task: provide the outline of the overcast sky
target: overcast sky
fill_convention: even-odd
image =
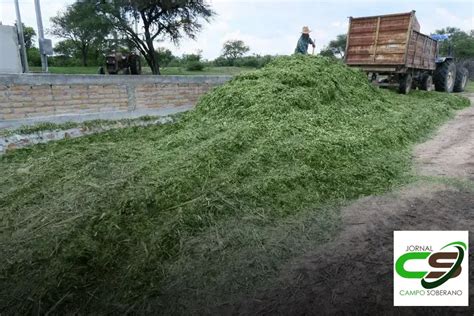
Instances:
[[[192,53],[202,49],[204,58],[212,59],[220,55],[223,42],[230,39],[242,39],[251,49],[250,53],[265,54],[289,54],[293,52],[302,26],[307,25],[313,30],[312,37],[316,38],[317,49],[320,49],[338,34],[347,32],[347,16],[362,16],[406,12],[414,10],[421,25],[421,31],[428,34],[433,31],[447,26],[455,26],[467,31],[474,29],[474,0],[436,0],[432,1],[424,0],[413,1],[403,0],[394,1],[370,0],[335,0],[331,1],[299,0],[208,0],[217,15],[210,24],[206,25],[195,41],[186,39],[182,41],[180,48],[166,42],[157,43],[156,46],[169,47],[175,54]],[[52,0],[41,0],[44,28],[50,28],[50,18],[75,0],[56,1]],[[19,0],[22,19],[25,24],[37,28],[34,7],[34,0]],[[0,20],[3,24],[12,25],[15,20],[14,0],[0,0]],[[53,43],[59,40],[53,38]]]

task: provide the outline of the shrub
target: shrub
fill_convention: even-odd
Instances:
[[[186,65],[186,70],[189,71],[202,71],[204,68],[204,64],[202,62],[198,61],[188,61]]]
[[[33,66],[34,67],[41,66],[41,57],[39,51],[39,49],[35,47],[32,47],[27,50],[27,57],[29,66]]]
[[[186,70],[191,71],[201,71],[204,69],[204,65],[202,61],[201,62],[202,57],[200,53],[198,54],[191,54],[183,55],[183,56],[182,60],[186,68]]]

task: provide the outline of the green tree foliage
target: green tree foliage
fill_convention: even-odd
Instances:
[[[159,60],[161,65],[166,67],[167,66],[173,61],[176,59],[176,55],[175,57],[170,50],[165,48],[160,47],[155,50],[156,59]]]
[[[474,58],[474,30],[471,30],[470,33],[465,32],[458,28],[454,27],[447,27],[436,31],[436,34],[450,34],[450,37],[447,43],[441,43],[440,54],[444,56],[448,54],[449,47],[451,44],[454,53],[454,57],[459,60],[463,60],[467,59]]]
[[[236,59],[244,56],[250,49],[242,40],[228,40],[223,44],[222,55],[225,58],[229,60],[230,60],[232,64]]]
[[[322,49],[320,53],[320,55],[328,57],[332,57],[336,58],[338,57],[342,58],[344,57],[347,40],[347,35],[345,34],[340,34],[338,35],[337,35],[336,39],[330,41],[327,46]]]
[[[185,54],[182,59],[187,71],[201,71],[204,69],[204,65],[202,61],[202,58],[201,51],[199,51],[195,54]]]
[[[66,11],[58,13],[55,17],[51,18],[52,28],[49,32],[53,35],[69,40],[68,45],[72,45],[76,51],[80,53],[83,66],[87,66],[89,53],[93,46],[97,46],[106,39],[111,30],[111,25],[103,16],[96,13],[96,1],[88,0],[75,3],[67,7]]]
[[[81,51],[77,50],[77,47],[73,41],[69,39],[67,39],[57,43],[54,48],[55,56],[50,58],[50,62],[51,66],[81,66],[83,57]],[[107,50],[105,41],[102,46],[101,43],[93,44],[88,51],[87,57],[88,65],[98,65],[103,64],[103,59],[104,51],[108,51]]]
[[[41,66],[41,57],[39,51],[40,50],[36,47],[32,47],[28,49],[27,50],[27,58],[29,66],[38,67],[36,66]]]
[[[159,61],[154,46],[155,41],[160,40],[168,39],[177,44],[185,36],[194,39],[196,35],[202,28],[202,20],[208,22],[214,14],[206,0],[117,0],[112,2],[101,2],[97,7],[106,19],[118,30],[127,36],[134,44],[144,57],[154,74],[159,74]],[[135,23],[140,24],[140,34],[135,28]]]
[[[77,47],[73,40],[67,39],[57,43],[54,47],[54,52],[57,54],[63,55],[67,57],[75,57],[75,56],[77,52]]]
[[[36,48],[34,44],[35,42],[36,32],[33,27],[27,26],[23,23],[22,22],[23,33],[25,45],[25,48],[27,53],[27,57],[28,63],[31,66],[40,66],[41,64],[41,59],[38,48]]]
[[[34,47],[34,43],[36,35],[37,35],[33,27],[25,26],[26,25],[22,23],[23,28],[23,32],[25,44],[25,48],[28,49]]]
[[[262,55],[255,54],[250,56],[239,57],[232,61],[222,56],[215,59],[212,64],[217,67],[226,67],[233,66],[238,67],[261,68],[270,62],[275,56],[267,55],[262,56]]]

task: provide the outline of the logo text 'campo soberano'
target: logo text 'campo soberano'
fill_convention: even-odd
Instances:
[[[407,231],[403,232],[394,232],[394,306],[468,306],[468,232],[448,231],[439,232],[431,231]]]

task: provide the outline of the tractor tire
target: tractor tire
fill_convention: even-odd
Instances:
[[[456,75],[456,65],[451,61],[446,61],[439,65],[438,65],[436,70],[434,74],[434,80],[436,92],[437,91],[450,93],[453,92]]]
[[[400,76],[399,87],[398,89],[399,93],[404,94],[408,94],[411,90],[412,89],[413,79],[411,74],[405,74]]]
[[[433,77],[429,74],[423,74],[421,79],[420,88],[421,90],[428,91],[432,91],[433,79]]]
[[[468,79],[469,72],[468,71],[465,67],[461,67],[463,68],[458,69],[456,76],[456,77],[453,90],[455,92],[464,92]]]
[[[132,55],[129,57],[130,59],[129,63],[130,67],[130,73],[133,75],[140,75],[141,73],[141,66],[140,57],[137,55]]]

